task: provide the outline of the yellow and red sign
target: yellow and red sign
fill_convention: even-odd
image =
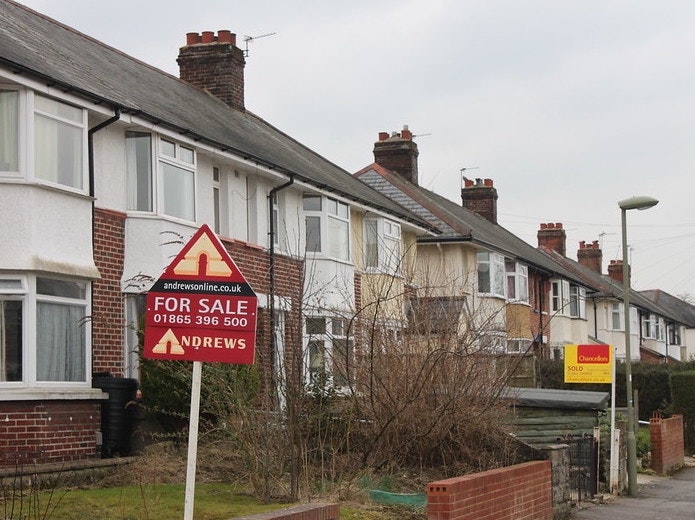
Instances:
[[[574,345],[566,345],[564,351],[564,379],[565,383],[604,383],[608,384],[612,383],[613,348],[609,345],[600,344]]]
[[[219,362],[251,365],[254,361],[257,307],[256,295],[220,241],[207,225],[203,225],[193,236],[148,292],[146,300],[144,354],[145,358],[158,359]]]

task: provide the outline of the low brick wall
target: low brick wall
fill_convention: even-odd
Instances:
[[[100,401],[59,401],[11,401],[0,402],[0,415],[3,419],[0,423],[0,467],[22,468],[39,464],[68,462],[99,458],[100,454],[97,446],[96,433],[100,428]]]
[[[235,520],[336,520],[340,519],[339,504],[305,504],[279,510],[248,516],[235,518]]]
[[[427,488],[428,511],[427,516],[429,520],[553,520],[553,509],[550,461],[535,461],[430,483]]]
[[[680,467],[684,464],[684,458],[685,454],[684,445],[684,424],[682,415],[675,415],[667,419],[662,418],[659,414],[655,414],[650,420],[650,435],[652,448],[651,453],[651,468],[658,474],[665,475]]]

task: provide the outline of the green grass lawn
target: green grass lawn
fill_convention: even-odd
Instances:
[[[10,519],[73,520],[169,520],[183,517],[185,489],[183,485],[163,485],[128,486],[97,489],[85,489],[44,491],[37,495],[33,494],[13,501],[6,499],[0,507],[0,518],[4,510],[6,517],[10,515],[10,507],[14,505],[14,514]],[[196,484],[194,516],[198,520],[221,520],[268,511],[287,506],[280,504],[262,504],[251,496],[239,493],[230,484]]]
[[[168,520],[183,518],[185,486],[162,484],[158,485],[126,486],[92,489],[59,489],[26,494],[21,498],[0,500],[0,518],[11,520],[85,520]],[[263,504],[250,495],[239,491],[231,484],[196,484],[194,514],[195,520],[225,520],[287,507],[292,504]],[[341,508],[341,520],[384,520],[405,518],[404,512],[345,506]]]

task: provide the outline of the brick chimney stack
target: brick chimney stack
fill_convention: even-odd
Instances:
[[[498,194],[492,179],[478,179],[474,181],[469,179],[464,179],[464,186],[461,190],[462,203],[463,207],[477,213],[492,223],[497,224],[497,204]]]
[[[600,274],[602,271],[602,252],[599,246],[599,242],[596,240],[587,245],[585,241],[581,241],[579,245],[579,249],[577,252],[577,259],[580,264]]]
[[[380,132],[373,151],[376,163],[386,169],[395,172],[407,180],[416,185],[418,184],[418,163],[417,161],[419,153],[417,143],[413,141],[413,135],[406,124],[400,132],[394,132],[390,135],[386,132]]]
[[[611,279],[619,283],[623,283],[623,260],[611,260],[608,269],[608,274]]]
[[[562,223],[540,223],[540,229],[537,233],[538,246],[541,248],[546,248],[554,251],[565,257],[566,255],[566,234]]]
[[[211,30],[200,33],[187,33],[186,45],[180,48],[179,56],[177,60],[180,70],[180,78],[198,88],[206,91],[220,99],[233,108],[244,110],[244,71],[245,63],[244,52],[236,46],[236,35],[227,30],[219,30],[216,36]]]

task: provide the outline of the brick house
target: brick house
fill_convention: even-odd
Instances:
[[[369,262],[389,275],[387,252],[403,250],[420,235],[433,233],[430,225],[247,110],[244,105],[244,55],[231,31],[189,33],[178,57],[181,79],[170,76],[74,30],[10,0],[0,0],[0,194],[1,219],[0,290],[0,466],[88,460],[99,456],[100,409],[106,393],[92,386],[92,375],[106,373],[116,378],[138,378],[138,329],[143,317],[145,292],[201,224],[208,224],[220,238],[259,297],[256,353],[265,395],[281,400],[283,380],[276,376],[280,367],[292,365],[289,377],[311,379],[311,370],[334,370],[326,351],[341,343],[344,316],[365,304],[364,249],[368,238],[382,247],[370,249]]]

